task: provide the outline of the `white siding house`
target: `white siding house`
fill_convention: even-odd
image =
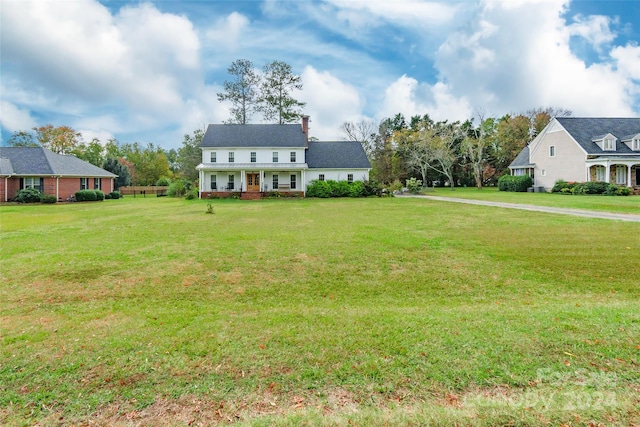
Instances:
[[[294,124],[285,124],[209,125],[201,143],[202,155],[202,163],[198,166],[200,187],[199,192],[201,198],[205,198],[212,194],[223,196],[238,192],[243,198],[257,198],[268,192],[275,191],[304,195],[308,184],[315,179],[320,179],[321,175],[326,179],[345,180],[368,180],[369,176],[370,164],[360,143],[353,141],[342,141],[330,142],[308,141],[308,117],[303,116],[302,126]]]

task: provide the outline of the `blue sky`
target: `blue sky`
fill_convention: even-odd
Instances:
[[[0,120],[3,141],[16,131],[44,124],[68,125],[81,132],[86,140],[116,138],[122,142],[156,143],[168,149],[180,146],[184,133],[229,119],[228,105],[219,103],[216,96],[228,76],[225,69],[237,58],[250,59],[258,69],[271,60],[286,61],[303,80],[304,89],[294,96],[307,103],[305,112],[311,116],[311,135],[327,140],[343,138],[337,127],[344,121],[380,120],[400,112],[407,116],[428,114],[435,119],[463,120],[480,114],[496,116],[549,106],[571,109],[576,116],[640,116],[640,1],[488,0],[439,2],[355,0],[299,1],[137,1],[85,0],[45,1],[1,0]]]

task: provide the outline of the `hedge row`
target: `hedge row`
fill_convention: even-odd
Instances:
[[[312,180],[307,188],[306,197],[328,198],[337,197],[359,197],[380,196],[382,192],[381,186],[377,183],[373,181],[353,181],[355,182],[329,180],[325,181],[316,180]]]
[[[553,193],[580,195],[588,194],[589,195],[596,195],[627,196],[631,194],[630,188],[623,186],[619,186],[615,184],[598,181],[580,182],[567,182],[563,180],[557,180],[552,189]]]
[[[533,181],[531,177],[527,175],[516,176],[510,175],[505,175],[500,177],[498,181],[498,187],[500,191],[523,192],[527,192],[528,188],[533,186]]]

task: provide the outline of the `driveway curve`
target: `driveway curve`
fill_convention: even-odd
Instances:
[[[498,207],[523,210],[576,216],[592,218],[627,221],[628,222],[640,222],[640,215],[621,213],[616,213],[576,209],[520,204],[468,199],[457,198],[425,195],[401,195],[398,197],[403,197],[420,198],[448,202]]]

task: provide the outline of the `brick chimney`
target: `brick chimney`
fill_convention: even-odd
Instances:
[[[308,125],[309,121],[309,116],[307,115],[302,115],[302,131],[305,135],[306,139],[306,146],[308,149],[309,139],[309,129]]]

